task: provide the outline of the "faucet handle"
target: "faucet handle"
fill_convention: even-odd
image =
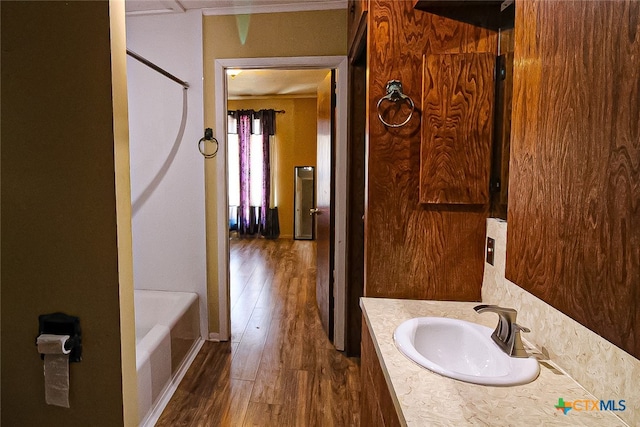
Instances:
[[[515,323],[512,324],[513,329],[512,336],[511,353],[510,351],[512,357],[518,357],[522,358],[529,357],[529,355],[523,345],[519,332],[523,332],[526,333],[530,332],[530,329],[519,325]]]
[[[492,305],[481,304],[474,307],[476,313],[491,312],[497,313],[499,317],[499,321],[491,337],[498,346],[509,355],[513,357],[528,357],[520,338],[519,332],[531,332],[528,328],[521,326],[516,323],[517,311],[512,308],[508,308]]]

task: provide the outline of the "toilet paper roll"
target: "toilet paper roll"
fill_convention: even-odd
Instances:
[[[41,334],[37,339],[37,346],[39,354],[44,354],[45,397],[47,404],[69,408],[69,356],[70,350],[66,350],[64,347],[65,342],[69,339],[68,335]]]
[[[65,350],[64,345],[70,337],[69,335],[41,334],[37,339],[37,346],[39,354],[69,354],[71,350]]]

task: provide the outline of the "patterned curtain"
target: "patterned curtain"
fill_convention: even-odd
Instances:
[[[240,202],[237,214],[237,229],[239,236],[249,236],[259,234],[267,238],[278,238],[280,233],[277,207],[270,206],[272,173],[271,166],[271,147],[275,131],[275,110],[262,110],[258,112],[251,110],[239,110],[229,114],[236,119],[239,147],[239,176]],[[251,188],[252,165],[251,152],[251,134],[262,134],[262,157],[261,161],[262,175],[260,205],[251,205],[251,195],[256,189]]]
[[[271,189],[272,175],[274,172],[271,167],[271,152],[273,147],[275,132],[276,114],[274,110],[260,110],[260,120],[262,133],[263,147],[263,163],[264,167],[263,180],[263,194],[262,219],[261,227],[263,236],[274,239],[279,237],[280,232],[277,206],[271,206]]]
[[[248,110],[241,110],[236,112],[239,147],[239,169],[240,181],[239,185],[240,193],[240,203],[238,209],[238,222],[237,227],[239,235],[255,234],[255,232],[252,228],[250,198],[250,151],[251,129],[251,122],[254,111]]]

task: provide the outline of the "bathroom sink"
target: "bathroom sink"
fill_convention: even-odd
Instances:
[[[540,372],[538,362],[533,358],[519,358],[509,356],[494,343],[491,337],[493,329],[477,324],[457,319],[434,317],[421,317],[407,320],[398,326],[394,333],[395,344],[402,353],[417,364],[441,375],[470,383],[494,386],[511,386],[525,384],[535,380]]]

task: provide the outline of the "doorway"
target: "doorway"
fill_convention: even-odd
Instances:
[[[218,309],[220,329],[218,339],[224,341],[230,339],[229,256],[229,221],[227,185],[228,166],[227,161],[227,147],[224,142],[227,138],[227,81],[226,77],[228,69],[333,69],[336,73],[336,134],[334,206],[336,214],[333,235],[335,242],[334,269],[331,273],[334,278],[334,322],[333,335],[335,348],[344,351],[345,341],[346,292],[345,267],[346,205],[347,201],[346,194],[346,155],[347,125],[346,121],[347,101],[347,56],[329,56],[322,57],[251,58],[233,59],[220,59],[215,61],[215,82],[216,126],[215,137],[222,142],[218,154],[219,160],[217,166],[217,181],[225,185],[217,185],[216,197],[218,248]]]

